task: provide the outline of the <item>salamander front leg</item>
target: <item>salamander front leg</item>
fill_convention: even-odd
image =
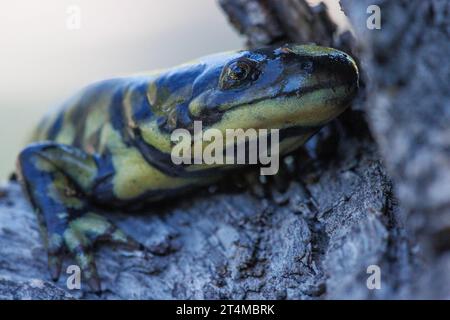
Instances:
[[[97,176],[98,160],[94,157],[85,153],[77,148],[52,142],[42,142],[29,145],[20,154],[18,160],[18,174],[23,187],[30,200],[38,218],[48,252],[48,263],[52,279],[57,280],[61,271],[62,257],[66,249],[73,255],[82,271],[82,275],[92,290],[99,292],[101,289],[93,254],[93,245],[98,240],[108,240],[135,248],[141,247],[138,243],[126,235],[104,217],[97,213],[88,201],[88,197],[95,183]]]

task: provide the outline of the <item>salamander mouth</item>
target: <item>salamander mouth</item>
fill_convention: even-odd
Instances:
[[[262,97],[254,100],[241,103],[225,110],[213,109],[205,108],[202,113],[196,116],[191,116],[192,121],[188,124],[192,124],[195,121],[202,121],[203,127],[211,126],[221,120],[225,113],[238,110],[238,109],[250,107],[264,101],[274,100],[274,102],[278,99],[290,98],[295,97],[300,98],[309,94],[323,90],[332,90],[336,94],[335,96],[331,95],[329,100],[338,100],[338,104],[347,104],[353,99],[356,94],[358,85],[356,81],[327,81],[329,82],[320,83],[288,92],[283,92],[277,95],[275,98],[271,97]],[[184,129],[193,130],[190,125]],[[337,90],[340,88],[345,88],[344,92]]]
[[[335,88],[342,87],[348,88],[348,91],[350,95],[352,92],[356,92],[356,90],[358,86],[357,82],[353,81],[343,80],[345,81],[329,81],[310,86],[304,88],[300,88],[300,89],[294,92],[287,93],[287,94],[283,96],[290,96],[297,95],[300,97],[306,94],[324,89],[329,89],[334,90]]]

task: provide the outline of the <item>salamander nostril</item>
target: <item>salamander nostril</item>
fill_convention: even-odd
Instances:
[[[344,53],[338,53],[338,54],[331,56],[329,60],[329,65],[337,76],[341,79],[344,83],[357,85],[358,81],[358,71],[355,63],[353,59],[348,55]]]
[[[343,86],[349,89],[350,91],[355,92],[358,86],[359,76],[357,67],[353,59],[345,53],[336,51],[322,55],[313,57],[312,60],[314,67],[313,73],[316,74],[320,82],[328,84],[333,84],[333,87]]]

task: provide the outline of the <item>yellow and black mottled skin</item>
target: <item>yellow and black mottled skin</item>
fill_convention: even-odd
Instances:
[[[92,246],[96,240],[105,239],[135,247],[140,245],[117,228],[100,214],[98,208],[113,207],[122,210],[179,194],[193,187],[210,183],[220,177],[229,166],[177,165],[172,163],[170,155],[173,144],[170,140],[170,133],[177,128],[193,129],[193,120],[203,121],[203,129],[216,128],[222,131],[235,128],[280,129],[280,153],[285,154],[300,146],[319,128],[340,114],[348,105],[358,87],[358,71],[352,58],[338,50],[310,45],[286,45],[278,48],[269,47],[251,51],[230,52],[211,56],[169,70],[109,80],[91,85],[69,100],[57,111],[46,116],[38,127],[30,144],[18,156],[18,175],[35,211],[45,235],[49,266],[53,279],[59,278],[62,253],[67,249],[74,256],[91,288],[98,291],[100,286],[92,253]]]

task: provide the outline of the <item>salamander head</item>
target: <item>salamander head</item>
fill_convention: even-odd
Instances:
[[[343,112],[357,92],[358,84],[358,71],[354,60],[344,52],[335,49],[311,45],[291,45],[223,53],[202,58],[195,62],[183,65],[158,74],[152,80],[147,95],[152,116],[148,124],[143,120],[139,124],[146,139],[157,145],[160,149],[169,150],[170,142],[168,138],[175,128],[185,128],[192,132],[195,121],[201,121],[203,129],[219,129],[224,135],[227,129],[280,129],[280,152],[284,155],[302,144],[322,126]],[[155,133],[163,143],[155,142]],[[154,124],[160,129],[155,131]]]
[[[248,51],[212,56],[200,63],[203,67],[192,86],[192,97],[188,105],[191,120],[202,120],[205,127],[212,127],[220,129],[231,128],[276,128],[280,129],[291,128],[317,128],[338,116],[347,106],[356,93],[358,85],[358,71],[354,60],[344,52],[329,48],[312,45],[287,45],[280,47],[271,47]]]

